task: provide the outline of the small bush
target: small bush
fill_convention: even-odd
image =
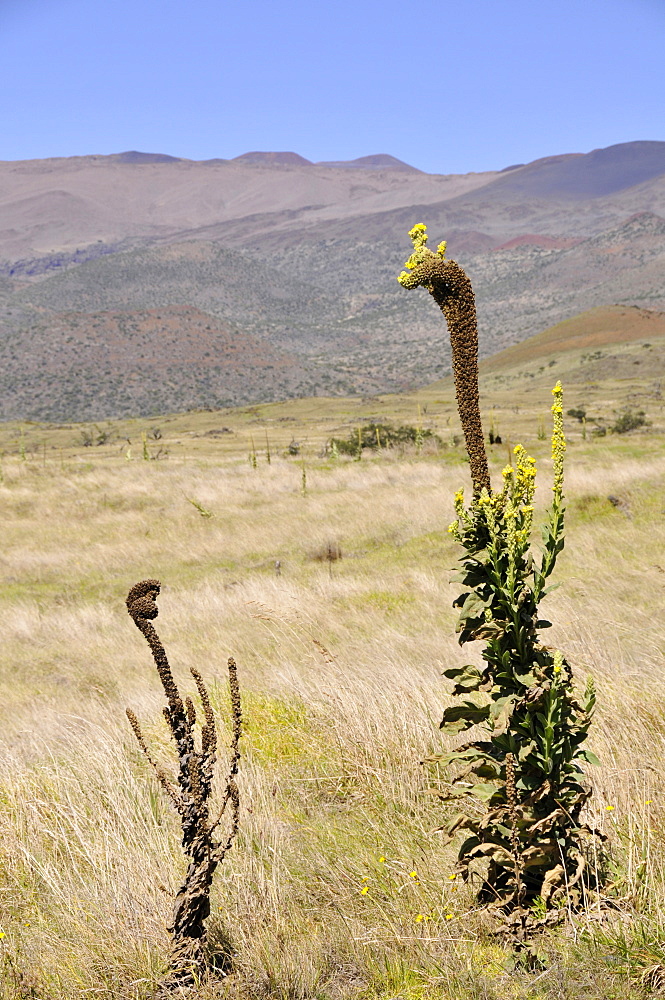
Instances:
[[[577,420],[581,423],[585,420],[586,416],[586,409],[582,407],[578,408],[572,408],[567,410],[567,415]]]
[[[610,428],[613,433],[622,434],[649,425],[643,410],[637,411],[627,408],[620,414],[615,422]]]
[[[328,449],[337,453],[357,456],[359,449],[377,450],[381,448],[392,448],[409,444],[416,446],[427,440],[435,441],[437,445],[441,446],[441,440],[432,430],[405,425],[397,427],[387,423],[378,423],[372,422],[362,427],[354,429],[346,439],[331,438],[328,444]]]

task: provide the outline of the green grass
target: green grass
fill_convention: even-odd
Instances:
[[[464,656],[455,642],[450,576],[458,554],[449,533],[453,491],[469,480],[462,447],[384,452],[356,462],[318,457],[326,437],[367,417],[412,423],[420,401],[424,419],[446,442],[457,427],[450,383],[441,383],[415,396],[361,400],[302,400],[257,408],[113,424],[116,442],[91,451],[76,443],[81,428],[25,427],[26,462],[18,452],[18,427],[1,426],[3,531],[0,589],[3,635],[0,663],[4,765],[0,786],[0,985],[2,999],[72,1000],[87,995],[126,1000],[151,997],[169,945],[165,927],[180,870],[177,822],[134,744],[123,710],[133,706],[165,766],[172,766],[159,689],[147,649],[126,615],[123,598],[136,580],[155,575],[164,582],[157,625],[180,684],[193,693],[189,665],[202,670],[223,720],[228,718],[225,663],[231,653],[238,661],[246,722],[240,780],[243,809],[239,841],[217,874],[213,895],[212,937],[231,940],[231,975],[200,990],[201,999],[262,997],[284,1000],[464,1000],[640,998],[660,961],[665,893],[665,845],[660,775],[665,768],[664,496],[665,438],[657,418],[647,431],[583,441],[576,421],[569,429],[567,543],[555,578],[563,584],[544,602],[543,613],[555,623],[546,640],[567,651],[581,680],[591,671],[599,689],[599,710],[591,741],[602,765],[590,774],[596,789],[589,817],[607,832],[614,865],[614,909],[580,916],[542,939],[550,963],[541,977],[510,968],[510,958],[475,907],[472,889],[450,881],[457,846],[437,832],[453,812],[426,791],[440,776],[419,762],[451,743],[437,729],[451,689],[441,671]],[[551,373],[523,390],[515,413],[515,387],[487,384],[485,402],[507,443],[522,440],[539,462],[538,512],[548,503],[549,444],[537,439],[538,416],[548,409]],[[126,460],[119,442],[159,422],[170,455],[161,461]],[[246,460],[250,431],[258,444],[266,424],[274,459],[251,470]],[[305,443],[309,495],[300,494],[301,460],[282,457],[291,436]],[[597,390],[607,413],[622,404],[624,389],[607,382]],[[491,449],[494,480],[507,458],[507,444]],[[331,564],[313,557],[333,541],[343,556]],[[607,501],[610,493],[630,503],[630,517]],[[186,499],[192,496],[216,516],[203,519]],[[233,435],[202,436],[218,426],[232,426]],[[32,443],[47,440],[46,461]]]

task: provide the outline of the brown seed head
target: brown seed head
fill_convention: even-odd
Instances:
[[[150,620],[158,617],[158,608],[155,600],[161,591],[160,581],[153,579],[148,579],[135,584],[130,590],[126,599],[127,611],[134,620],[139,619]]]

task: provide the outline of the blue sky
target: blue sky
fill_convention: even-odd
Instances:
[[[192,158],[233,157],[250,150],[293,150],[312,160],[347,159],[380,152],[390,153],[430,172],[453,173],[494,169],[556,153],[579,152],[636,139],[665,140],[665,0],[420,0],[416,3],[383,0],[295,0],[285,5],[267,0],[27,0],[0,0],[0,159],[9,160],[139,150]]]

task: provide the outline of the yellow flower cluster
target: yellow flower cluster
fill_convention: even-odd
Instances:
[[[523,506],[527,506],[531,505],[535,491],[536,466],[535,459],[527,454],[523,446],[519,443],[514,449],[514,453],[516,461],[516,473],[514,497],[515,501]]]
[[[554,401],[551,408],[553,418],[552,449],[552,455],[554,475],[552,488],[556,500],[560,500],[563,493],[564,469],[564,457],[566,449],[566,441],[563,426],[563,390],[560,380],[552,390]]]
[[[415,225],[408,234],[413,244],[413,251],[404,265],[410,272],[429,258],[433,256],[432,252],[426,246],[428,238],[425,224],[420,223]],[[397,278],[398,282],[405,288],[411,288],[416,286],[417,282],[412,275],[403,270]],[[445,255],[446,243],[442,242],[437,249],[438,254],[442,257]]]

